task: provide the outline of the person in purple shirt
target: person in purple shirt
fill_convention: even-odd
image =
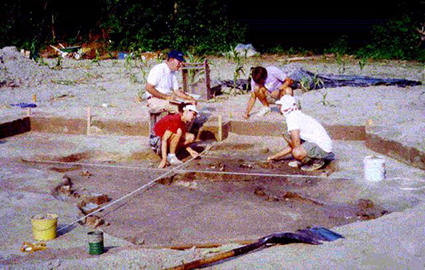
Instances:
[[[304,88],[308,90],[339,87],[346,86],[364,87],[378,85],[396,85],[400,87],[413,86],[422,84],[422,82],[403,79],[391,78],[374,78],[366,76],[352,75],[317,74],[304,70],[301,66],[294,64],[289,64],[278,68],[274,66],[265,67],[259,66],[251,69],[251,73],[252,77],[251,82],[251,94],[244,117],[248,119],[257,97],[264,106],[257,115],[261,117],[270,112],[269,104],[273,104],[283,96],[288,95],[293,96],[293,90]]]
[[[253,68],[251,74],[252,74],[251,87],[252,91],[248,103],[246,113],[244,116],[247,120],[254,105],[257,97],[265,107],[260,110],[257,116],[263,116],[270,112],[269,104],[273,103],[280,98],[285,95],[289,95],[293,96],[293,91],[292,87],[294,82],[290,77],[290,71],[286,72],[274,66],[270,66],[265,68],[261,66],[256,66],[258,67]]]

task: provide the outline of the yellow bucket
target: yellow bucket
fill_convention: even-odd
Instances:
[[[32,226],[33,238],[38,241],[51,240],[55,238],[56,238],[56,233],[58,216],[55,214],[42,214],[34,216],[33,216],[31,220]]]

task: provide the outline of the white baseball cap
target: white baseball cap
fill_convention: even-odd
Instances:
[[[289,95],[283,95],[285,96],[281,97],[282,98],[274,103],[277,104],[282,105],[281,110],[282,111],[292,108],[297,108],[296,101],[294,97]]]
[[[195,105],[186,105],[184,108],[184,110],[187,110],[195,112],[199,114],[199,112],[196,107]]]

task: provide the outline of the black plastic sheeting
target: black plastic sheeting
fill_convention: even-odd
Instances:
[[[303,83],[305,87],[311,90],[315,89],[328,88],[347,86],[364,87],[382,85],[395,85],[399,87],[403,87],[421,85],[421,82],[404,79],[384,78],[375,78],[366,76],[352,75],[319,74],[315,74],[306,70],[302,69],[298,69],[289,76],[294,80],[297,87],[295,88],[301,88],[301,84]]]
[[[352,75],[319,74],[316,74],[301,68],[297,68],[289,73],[289,77],[294,80],[293,88],[296,89],[302,88],[310,90],[325,88],[332,88],[346,86],[363,87],[383,85],[395,85],[399,87],[403,87],[421,85],[422,82],[404,79],[384,78],[375,78],[366,76]],[[233,80],[220,81],[219,85],[232,88],[234,87],[243,90],[250,90],[250,80],[246,79],[238,79],[235,84]]]

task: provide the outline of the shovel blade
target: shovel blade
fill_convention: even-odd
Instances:
[[[311,237],[306,236],[300,234],[287,232],[287,233],[276,234],[268,241],[266,242],[271,243],[283,244],[296,243],[305,243],[314,245],[318,245],[322,244],[321,242]]]
[[[332,241],[343,238],[345,237],[341,235],[326,228],[322,227],[312,227],[314,228],[306,229],[313,233],[319,237],[324,238],[323,242],[324,241]]]

